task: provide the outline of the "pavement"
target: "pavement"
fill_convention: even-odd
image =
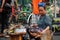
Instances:
[[[1,37],[0,36],[0,40],[11,40],[9,38]]]
[[[53,40],[60,40],[60,35],[54,35],[53,38]],[[1,37],[0,36],[0,40],[11,40],[9,38]]]
[[[54,37],[53,35],[53,40],[60,40],[60,35],[55,35]]]

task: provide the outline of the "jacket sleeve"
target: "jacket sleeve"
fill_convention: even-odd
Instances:
[[[46,17],[45,21],[45,25],[50,27],[50,30],[52,30],[52,21],[49,16],[47,17]]]

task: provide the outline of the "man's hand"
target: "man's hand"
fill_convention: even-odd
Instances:
[[[49,29],[49,26],[47,26],[46,29],[45,29],[41,32],[42,34],[46,33]]]
[[[0,12],[2,12],[2,10],[4,9],[0,8]]]
[[[37,33],[31,33],[30,31],[30,35],[34,36],[33,37],[37,36]]]
[[[41,32],[37,32],[37,36],[34,38],[38,38],[42,36],[42,33]]]
[[[41,33],[41,34],[45,34],[46,32],[44,29]]]
[[[38,35],[34,38],[38,38],[42,36],[43,35]]]

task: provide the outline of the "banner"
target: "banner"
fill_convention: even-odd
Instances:
[[[33,8],[33,12],[34,14],[38,14],[38,3],[43,1],[41,0],[32,0]]]

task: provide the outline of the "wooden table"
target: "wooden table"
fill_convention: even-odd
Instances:
[[[26,34],[24,33],[19,33],[17,34],[10,34],[10,40],[22,40],[22,35]]]

